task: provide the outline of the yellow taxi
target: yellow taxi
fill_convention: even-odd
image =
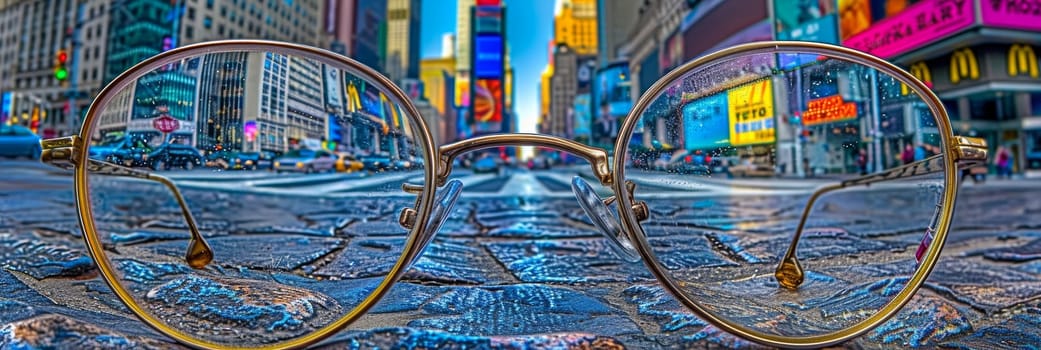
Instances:
[[[356,158],[352,155],[347,153],[340,153],[335,164],[335,167],[338,172],[352,172],[357,171],[363,169],[363,163]]]

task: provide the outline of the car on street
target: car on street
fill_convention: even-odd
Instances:
[[[193,147],[187,145],[172,143],[168,143],[158,146],[152,151],[148,153],[146,158],[150,168],[157,171],[178,168],[187,170],[191,170],[196,167],[204,165],[205,159],[201,152]]]
[[[325,150],[300,149],[288,152],[281,158],[277,159],[274,163],[274,168],[276,172],[301,172],[305,173],[328,172],[335,171],[335,165],[337,158],[333,153]]]
[[[486,155],[480,158],[473,162],[472,169],[473,173],[477,174],[484,173],[494,173],[499,174],[501,170],[501,165],[495,157]]]
[[[733,164],[728,167],[728,172],[731,177],[771,177],[775,175],[775,170],[773,166],[766,165],[753,162],[751,158],[745,157],[737,164]]]
[[[206,158],[206,166],[226,170],[247,170],[272,169],[272,159],[275,158],[274,153],[268,151],[258,152],[243,152],[223,150],[211,153]]]
[[[148,158],[150,153],[155,149],[143,138],[137,137],[132,137],[108,146],[102,147],[94,151],[95,146],[91,146],[91,158],[96,159],[101,159],[110,163],[131,167],[149,167],[152,165]]]
[[[364,170],[376,172],[390,169],[392,165],[389,156],[381,155],[367,155],[360,158],[361,162],[362,160]]]
[[[31,131],[30,129],[20,125],[0,125],[0,155],[7,157],[18,157],[23,156],[32,159],[38,159],[42,151],[40,141],[40,137]]]
[[[545,170],[551,169],[552,166],[548,157],[542,155],[538,155],[528,160],[527,165],[528,170],[543,169],[547,169]]]
[[[348,153],[338,153],[335,165],[336,171],[341,172],[353,172],[362,170],[364,168],[364,164],[353,155]]]

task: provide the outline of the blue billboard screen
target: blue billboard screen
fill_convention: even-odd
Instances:
[[[499,79],[502,78],[503,63],[502,58],[503,44],[501,35],[479,35],[475,38],[474,57],[474,73],[477,78]]]
[[[627,62],[610,66],[597,72],[592,88],[592,136],[596,138],[612,138],[617,137],[621,122],[632,107],[632,100],[630,96],[630,87],[631,83]],[[642,132],[642,125],[637,125],[635,132]]]
[[[682,109],[683,117],[685,148],[689,150],[710,149],[729,146],[729,138],[728,99],[726,93],[721,93],[690,101]]]

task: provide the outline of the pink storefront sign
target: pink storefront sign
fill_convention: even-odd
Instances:
[[[870,53],[883,58],[890,58],[951,35],[974,25],[975,21],[973,0],[925,0],[911,6],[900,13],[876,23],[866,30],[843,41],[844,46]]]
[[[984,26],[1037,31],[1041,30],[1041,1],[1021,0],[982,0],[981,7],[981,13]]]

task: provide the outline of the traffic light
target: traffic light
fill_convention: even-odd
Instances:
[[[65,81],[68,77],[69,73],[66,66],[68,59],[68,53],[63,49],[59,49],[56,55],[55,60],[54,77],[59,81]]]

